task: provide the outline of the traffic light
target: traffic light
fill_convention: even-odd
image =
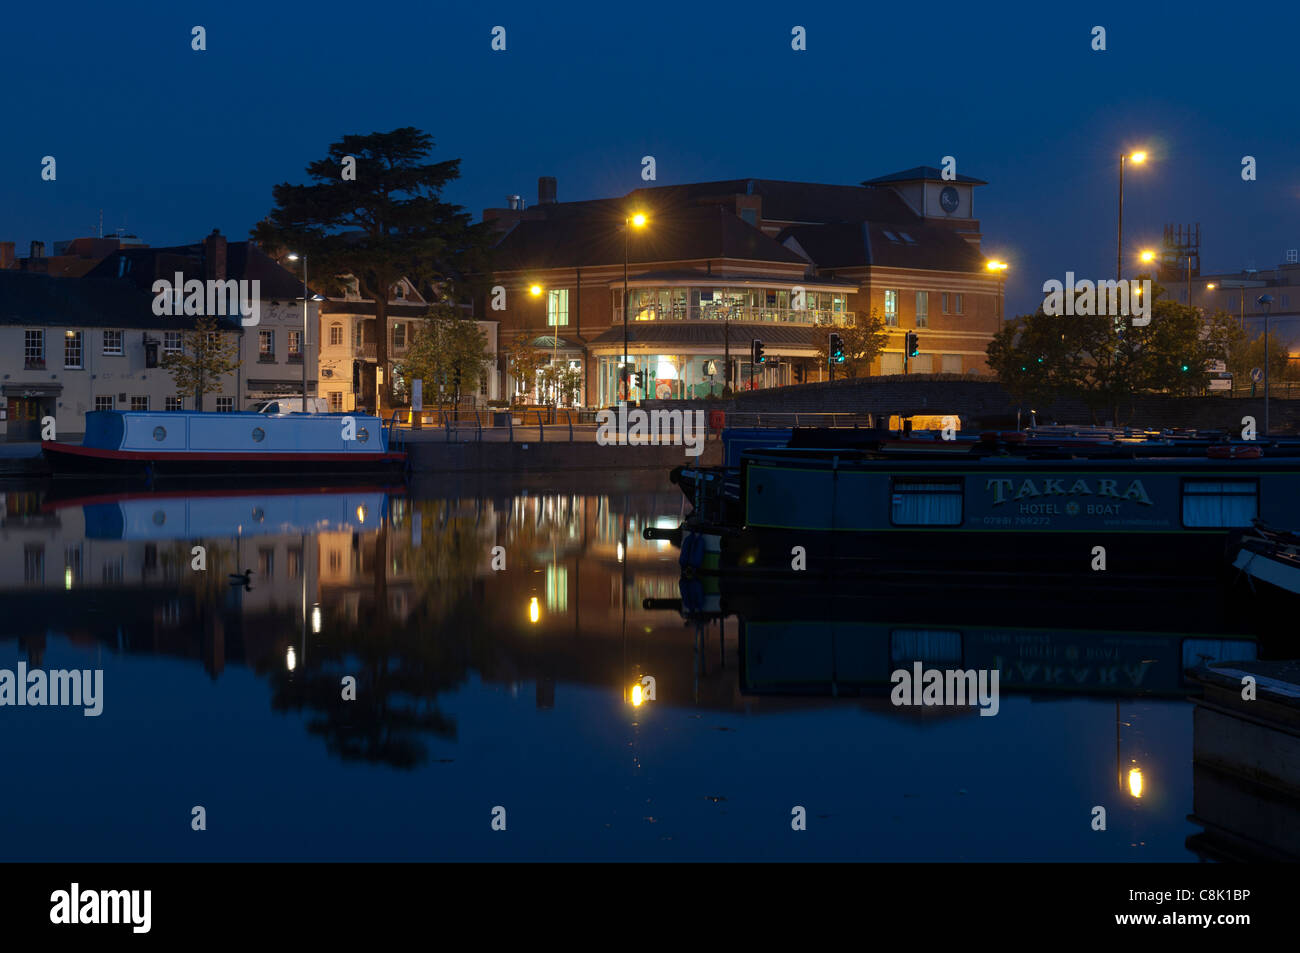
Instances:
[[[751,352],[752,364],[757,365],[765,362],[764,351],[764,345],[762,339],[752,339]]]
[[[1180,367],[1181,372],[1185,373],[1190,370],[1189,364],[1184,362]]]
[[[829,359],[830,363],[843,363],[845,359],[842,338],[836,333],[829,334],[829,343],[828,347]]]
[[[792,369],[794,381],[798,384],[802,384],[804,381],[804,368],[802,364],[795,364]]]
[[[642,370],[640,371],[636,371],[634,375],[634,382],[636,387],[643,389],[645,385],[646,372]]]
[[[905,344],[906,352],[908,357],[916,357],[919,353],[919,342],[918,335],[914,332],[908,331],[905,337]]]
[[[352,389],[354,394],[359,394],[361,391],[361,362],[354,359],[352,369]]]

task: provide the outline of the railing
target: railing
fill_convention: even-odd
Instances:
[[[873,426],[874,418],[870,413],[792,412],[733,412],[726,413],[726,424],[728,428],[773,428],[782,429],[804,426],[810,426],[842,429],[869,428]]]
[[[1300,381],[1287,381],[1270,381],[1269,392],[1271,398],[1293,399],[1300,398]],[[1207,391],[1207,396],[1214,396],[1219,395],[1239,398],[1243,397],[1248,398],[1252,396],[1250,383],[1243,385],[1235,385],[1231,390]],[[1262,381],[1254,386],[1254,397],[1261,399],[1264,395],[1264,386]]]
[[[372,342],[354,345],[354,358],[372,360],[376,360],[376,344]]]
[[[741,306],[728,309],[721,307],[677,305],[667,308],[648,307],[632,310],[632,321],[689,321],[700,320],[721,322],[725,319],[734,323],[777,323],[819,326],[845,326],[854,317],[852,312],[817,309],[797,309]],[[612,323],[621,324],[623,320],[623,309],[617,306],[613,310]]]
[[[545,443],[545,423],[543,419],[544,413],[554,418],[557,412],[556,408],[547,408],[546,410],[538,409],[521,411],[521,427],[527,426],[527,415],[531,412],[537,415],[538,443]],[[566,415],[567,421],[569,443],[574,442],[574,429],[573,412],[568,408],[561,408]],[[508,416],[509,426],[509,442],[514,443],[514,433],[513,412]],[[559,426],[553,422],[551,426]]]

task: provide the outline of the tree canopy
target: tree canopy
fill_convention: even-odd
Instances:
[[[1117,421],[1121,405],[1139,394],[1162,393],[1188,395],[1201,392],[1208,384],[1210,360],[1226,360],[1235,344],[1232,329],[1217,315],[1207,320],[1198,309],[1168,299],[1163,288],[1154,285],[1150,324],[1135,326],[1131,318],[1102,315],[1047,315],[1041,310],[1009,320],[988,346],[988,364],[1006,390],[1024,403],[1046,403],[1061,396],[1081,398],[1096,418],[1098,411],[1108,410]]]
[[[870,314],[855,312],[850,323],[842,327],[829,327],[818,338],[817,351],[824,366],[829,359],[829,333],[839,333],[843,345],[844,363],[836,365],[836,376],[852,378],[869,376],[871,364],[887,343],[888,336],[883,318],[873,309]]]
[[[182,333],[182,351],[165,354],[159,365],[169,372],[179,394],[194,396],[194,410],[202,411],[204,394],[219,393],[224,389],[224,377],[240,366],[238,341],[233,334],[219,330],[217,316],[203,316],[198,318],[194,329]]]
[[[459,176],[459,159],[428,162],[434,143],[431,136],[411,126],[384,132],[345,136],[328,147],[327,157],[309,163],[306,171],[313,184],[273,186],[274,208],[251,234],[273,256],[284,257],[290,252],[306,256],[309,283],[334,294],[341,292],[344,275],[355,277],[361,295],[375,302],[378,367],[387,369],[389,340],[387,314],[391,289],[405,276],[430,300],[456,299],[471,294],[472,275],[486,275],[491,234],[483,224],[475,225],[463,207],[442,201],[441,191]],[[392,404],[392,375],[385,373],[381,400]]]
[[[432,307],[430,317],[417,323],[414,337],[406,355],[394,368],[394,377],[398,379],[403,399],[409,399],[412,380],[423,379],[425,400],[431,401],[439,391],[458,403],[461,393],[475,393],[490,361],[485,337],[474,321],[461,315],[455,307],[446,304]]]

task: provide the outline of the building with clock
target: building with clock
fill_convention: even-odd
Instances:
[[[550,360],[581,371],[584,387],[577,404],[605,406],[627,392],[620,371],[625,350],[630,371],[644,373],[644,389],[633,388],[633,396],[690,399],[720,393],[728,380],[735,388],[777,386],[826,378],[819,348],[833,330],[873,310],[885,320],[889,340],[872,374],[903,373],[905,334],[917,333],[920,353],[907,362],[907,373],[986,374],[985,351],[1001,320],[1002,279],[988,268],[974,202],[974,190],[985,183],[968,175],[945,179],[938,168],[920,167],[848,186],[745,178],[639,189],[618,198],[559,203],[555,178],[540,178],[537,204],[528,208],[518,195],[509,196],[506,208],[485,210],[484,219],[501,229],[492,283],[498,292],[475,303],[478,317],[499,321],[502,352],[519,340],[551,355]],[[504,393],[517,389],[538,397],[536,381],[519,381],[503,360],[498,366]],[[757,368],[750,363],[752,341],[761,340],[765,359]],[[635,212],[648,217],[643,228],[627,224]]]

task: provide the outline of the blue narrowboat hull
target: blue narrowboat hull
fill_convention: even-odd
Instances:
[[[1260,518],[1273,525],[1300,525],[1300,457],[1229,459],[1166,457],[1040,459],[1003,456],[884,460],[843,451],[789,449],[745,452],[729,498],[708,506],[699,497],[707,473],[682,488],[696,494],[696,518],[687,521],[687,531],[715,537],[719,570],[899,573],[932,572],[945,569],[994,573],[1113,573],[1151,575],[1219,574],[1229,534]],[[714,492],[722,494],[728,479],[715,471]]]

